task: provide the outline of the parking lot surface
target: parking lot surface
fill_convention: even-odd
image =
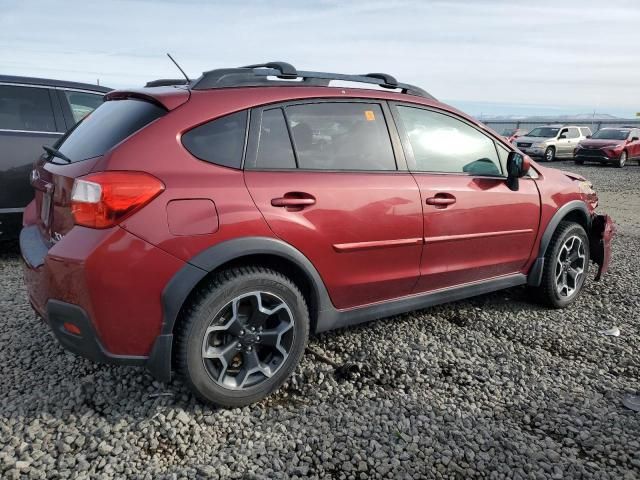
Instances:
[[[0,259],[0,477],[5,478],[313,478],[568,478],[631,479],[640,477],[640,415],[624,409],[619,400],[624,393],[640,387],[639,349],[640,343],[640,166],[630,165],[623,169],[558,162],[552,166],[580,173],[592,181],[601,198],[600,210],[611,213],[618,225],[610,271],[599,284],[590,280],[579,301],[567,310],[550,310],[530,302],[526,288],[517,288],[313,337],[309,345],[339,362],[356,361],[361,370],[350,376],[336,376],[333,368],[307,353],[292,379],[276,394],[259,405],[224,411],[200,403],[176,380],[167,385],[157,383],[141,369],[98,365],[66,353],[31,310],[22,283],[20,258],[15,247],[3,247]],[[598,332],[613,326],[620,328],[620,337],[601,336]]]

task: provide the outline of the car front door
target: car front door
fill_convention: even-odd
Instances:
[[[416,182],[406,169],[396,133],[392,142],[387,122],[386,104],[368,101],[318,101],[266,107],[252,111],[250,133],[244,167],[246,184],[257,206],[276,235],[299,250],[313,263],[323,280],[334,305],[341,309],[372,303],[409,294],[418,280],[423,231],[420,195]]]
[[[556,152],[556,156],[560,157],[561,156],[566,156],[569,148],[569,143],[568,136],[569,128],[562,128],[558,133],[555,143]]]
[[[448,113],[409,105],[396,104],[392,106],[401,136],[408,164],[418,183],[422,195],[425,241],[421,264],[421,277],[414,291],[423,292],[476,282],[506,275],[520,273],[530,257],[537,232],[540,214],[539,194],[534,180],[527,178],[521,179],[519,190],[513,191],[506,186],[505,168],[507,149],[471,124]]]
[[[7,84],[0,84],[0,214],[20,213],[33,198],[33,190],[30,184],[30,174],[35,160],[43,153],[42,145],[51,145],[64,133],[65,127],[59,109],[54,109],[53,93],[48,87]]]

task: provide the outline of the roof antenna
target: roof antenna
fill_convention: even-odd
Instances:
[[[180,71],[186,79],[188,84],[190,81],[190,80],[186,73],[184,71],[175,60],[169,53],[166,53],[167,55],[170,59]]]

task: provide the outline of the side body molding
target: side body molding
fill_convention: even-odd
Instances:
[[[161,335],[158,336],[147,362],[147,368],[155,378],[161,381],[171,380],[172,363],[173,330],[181,307],[190,293],[208,273],[230,261],[251,255],[262,254],[275,255],[294,263],[307,276],[317,303],[317,318],[315,332],[321,332],[398,314],[447,302],[461,299],[527,283],[527,278],[523,273],[489,279],[459,286],[344,310],[337,310],[332,303],[320,275],[310,261],[300,252],[292,246],[278,239],[266,237],[246,237],[221,243],[200,253],[184,266],[165,287],[162,297],[164,315]]]
[[[570,213],[574,212],[579,212],[584,218],[586,224],[590,228],[591,222],[591,216],[584,202],[578,200],[574,200],[567,203],[558,209],[549,222],[542,236],[537,257],[528,275],[527,284],[531,286],[540,286],[542,279],[542,275],[544,267],[544,258],[553,234],[561,221]],[[589,228],[587,229],[587,234],[589,234]]]

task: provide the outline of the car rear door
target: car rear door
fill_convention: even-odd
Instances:
[[[557,135],[554,143],[555,145],[556,156],[559,157],[566,155],[568,148],[568,138],[567,140],[568,128],[561,128]]]
[[[30,175],[34,162],[43,152],[42,145],[51,145],[64,134],[65,128],[61,113],[54,100],[54,93],[50,88],[42,86],[13,84],[0,84],[0,213],[20,213],[33,198],[33,190],[29,184]]]
[[[276,235],[299,250],[311,260],[322,278],[336,308],[347,308],[407,295],[418,280],[423,231],[421,202],[417,184],[406,168],[396,132],[388,127],[389,114],[386,104],[374,101],[324,101],[318,100],[273,106],[252,110],[250,134],[244,168],[246,184],[257,206]]]
[[[521,272],[530,257],[537,232],[540,214],[540,202],[537,187],[531,178],[521,179],[519,191],[511,191],[506,185],[505,178],[507,149],[496,144],[493,138],[470,123],[447,112],[396,103],[392,107],[402,140],[408,165],[420,187],[423,203],[425,242],[421,262],[421,276],[415,292],[431,291]]]

